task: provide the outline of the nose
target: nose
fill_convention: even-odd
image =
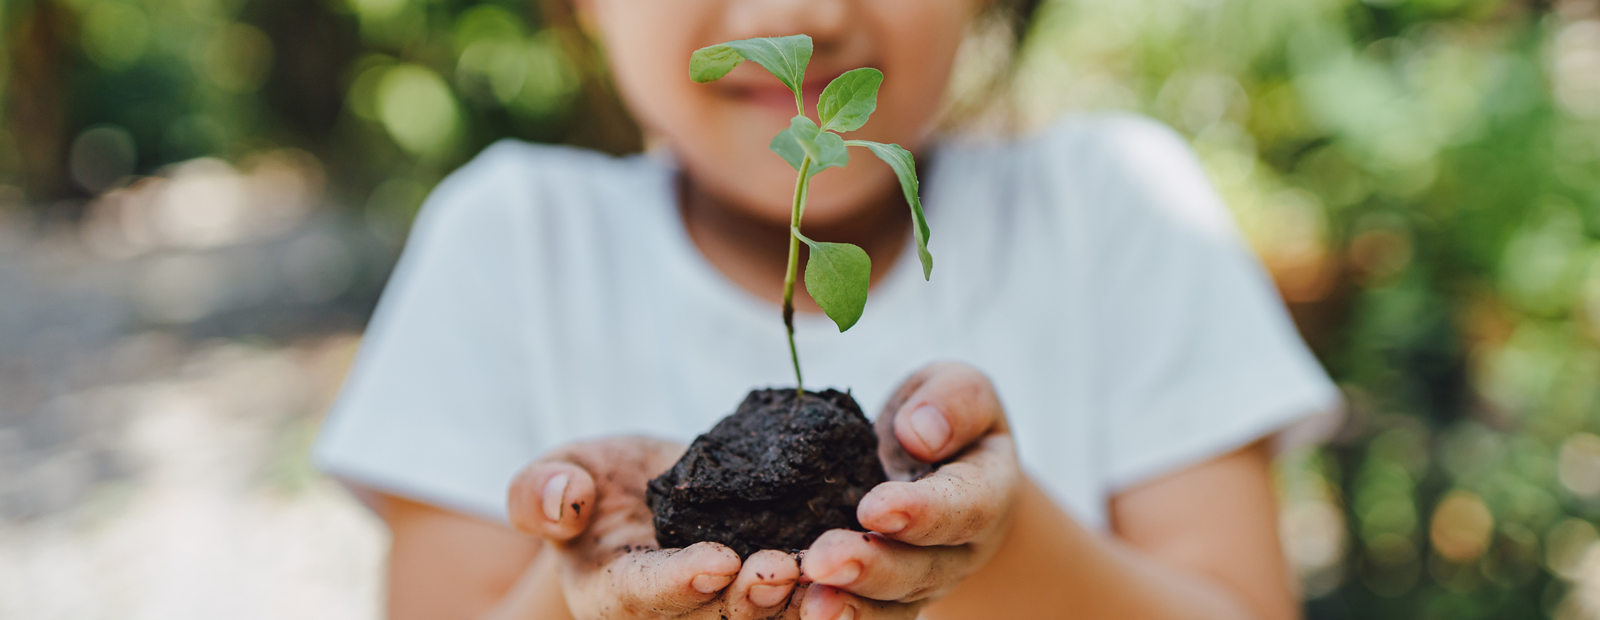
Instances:
[[[810,35],[818,47],[826,47],[842,37],[848,25],[852,0],[728,0],[727,24],[734,38],[804,34]]]

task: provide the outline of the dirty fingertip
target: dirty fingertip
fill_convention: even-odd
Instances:
[[[857,508],[857,516],[862,525],[870,530],[886,534],[895,534],[905,529],[911,521],[911,515],[918,506],[919,502],[911,483],[899,482],[891,482],[878,485],[862,499]]]
[[[893,491],[888,491],[875,495],[870,495],[858,505],[857,516],[860,523],[869,530],[883,534],[896,534],[906,529],[911,520],[904,501],[895,501],[889,497]]]
[[[762,550],[752,555],[743,562],[742,570],[748,575],[753,576],[755,581],[769,585],[784,585],[798,578],[800,570],[797,560],[789,554],[774,550]]]
[[[543,512],[546,519],[552,522],[559,522],[565,510],[564,499],[571,480],[570,473],[558,473],[547,480],[541,493]]]
[[[705,594],[711,594],[719,591],[725,588],[732,583],[734,576],[730,575],[710,574],[698,574],[691,581],[691,587],[698,592]]]
[[[774,607],[786,600],[792,589],[793,585],[775,585],[755,584],[750,587],[747,597],[753,604],[759,607]]]
[[[814,584],[808,588],[801,606],[801,620],[855,620],[855,610],[849,606],[846,595],[835,588],[819,584]]]
[[[685,558],[700,572],[713,575],[724,576],[731,581],[740,570],[742,563],[737,553],[725,546],[714,542],[700,542],[685,548],[683,553]]]
[[[925,404],[915,408],[905,416],[905,429],[897,429],[897,433],[903,444],[915,443],[919,449],[919,456],[927,460],[939,458],[949,443],[953,431],[945,414],[937,408],[930,405]]]
[[[564,541],[582,532],[585,522],[572,518],[592,502],[593,486],[586,473],[571,465],[559,463],[536,463],[520,473],[514,481],[508,499],[508,516],[517,529],[529,534]]]

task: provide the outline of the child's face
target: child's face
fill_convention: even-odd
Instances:
[[[804,83],[807,115],[815,119],[815,103],[825,85],[842,72],[868,65],[885,73],[875,114],[865,127],[845,137],[897,143],[916,152],[933,127],[958,45],[985,0],[579,0],[581,13],[602,39],[620,94],[647,131],[666,141],[698,187],[750,214],[779,223],[787,223],[796,172],[766,148],[770,140],[796,113],[793,96],[758,64],[745,63],[717,82],[696,85],[687,75],[692,51],[711,44],[752,37],[808,34],[815,40],[815,52]],[[852,149],[850,166],[825,172],[814,179],[806,213],[808,223],[824,225],[843,220],[899,192],[889,168],[861,149]]]

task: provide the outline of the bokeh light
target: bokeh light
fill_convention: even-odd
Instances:
[[[404,64],[387,69],[377,83],[375,91],[377,114],[386,129],[399,145],[416,156],[434,158],[448,154],[458,136],[458,113],[457,104],[451,90],[439,76],[426,68],[416,65]]]

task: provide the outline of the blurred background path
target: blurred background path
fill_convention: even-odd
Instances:
[[[386,271],[394,249],[327,212],[316,213],[315,173],[269,157],[243,173],[217,160],[195,160],[97,199],[83,223],[49,222],[23,210],[4,211],[0,226],[0,618],[377,618],[384,539],[380,525],[332,482],[311,469],[304,455],[355,349],[358,330]]]

